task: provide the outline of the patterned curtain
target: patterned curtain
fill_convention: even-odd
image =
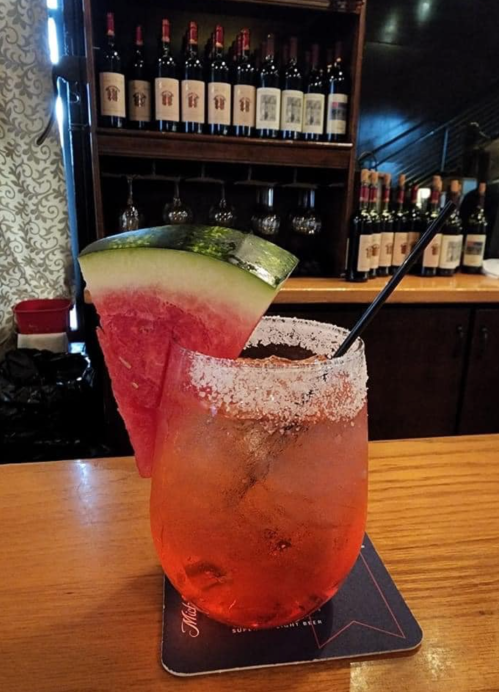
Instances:
[[[42,145],[37,146],[35,140],[43,130],[51,110],[52,91],[51,68],[48,49],[46,0],[0,0],[0,356],[13,343],[14,329],[12,307],[22,299],[64,297],[70,294],[72,261],[70,247],[66,192],[60,142],[56,126]]]

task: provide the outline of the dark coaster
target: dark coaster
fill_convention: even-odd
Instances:
[[[358,560],[339,592],[327,603],[307,618],[285,626],[269,630],[252,631],[241,628],[234,628],[215,622],[196,610],[194,606],[185,602],[165,577],[164,585],[162,663],[166,670],[175,675],[187,676],[249,668],[283,665],[376,655],[414,650],[422,641],[422,631],[388,573],[367,534]]]

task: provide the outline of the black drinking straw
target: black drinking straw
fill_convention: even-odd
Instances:
[[[424,250],[434,237],[441,229],[446,221],[456,208],[456,206],[453,202],[449,201],[438,216],[432,223],[421,237],[409,255],[396,271],[389,281],[366,310],[339,347],[333,357],[336,358],[343,356],[362,333],[378,312],[406,274],[410,270]]]

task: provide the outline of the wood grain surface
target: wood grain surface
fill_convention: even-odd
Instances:
[[[499,303],[499,280],[483,275],[469,275],[457,273],[454,277],[428,277],[406,276],[389,299],[389,303],[406,303],[410,304],[423,303]],[[321,278],[291,278],[284,285],[275,299],[275,303],[299,304],[310,303],[370,303],[389,279],[379,277],[364,283],[347,282],[343,279]]]
[[[159,666],[162,576],[150,540],[148,522],[148,482],[140,479],[130,458],[0,466],[0,690],[7,692],[99,692],[119,690],[205,692],[497,692],[499,688],[499,435],[374,443],[370,446],[370,504],[368,530],[378,550],[425,632],[423,645],[416,653],[355,662],[325,663],[184,679],[173,678]]]

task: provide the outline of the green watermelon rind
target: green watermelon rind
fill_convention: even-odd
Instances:
[[[141,248],[162,249],[190,252],[233,265],[245,270],[273,288],[278,289],[295,268],[298,262],[295,256],[283,249],[257,236],[222,227],[197,225],[173,225],[148,228],[107,237],[91,244],[80,253],[81,259],[96,252],[119,250],[132,250]]]

